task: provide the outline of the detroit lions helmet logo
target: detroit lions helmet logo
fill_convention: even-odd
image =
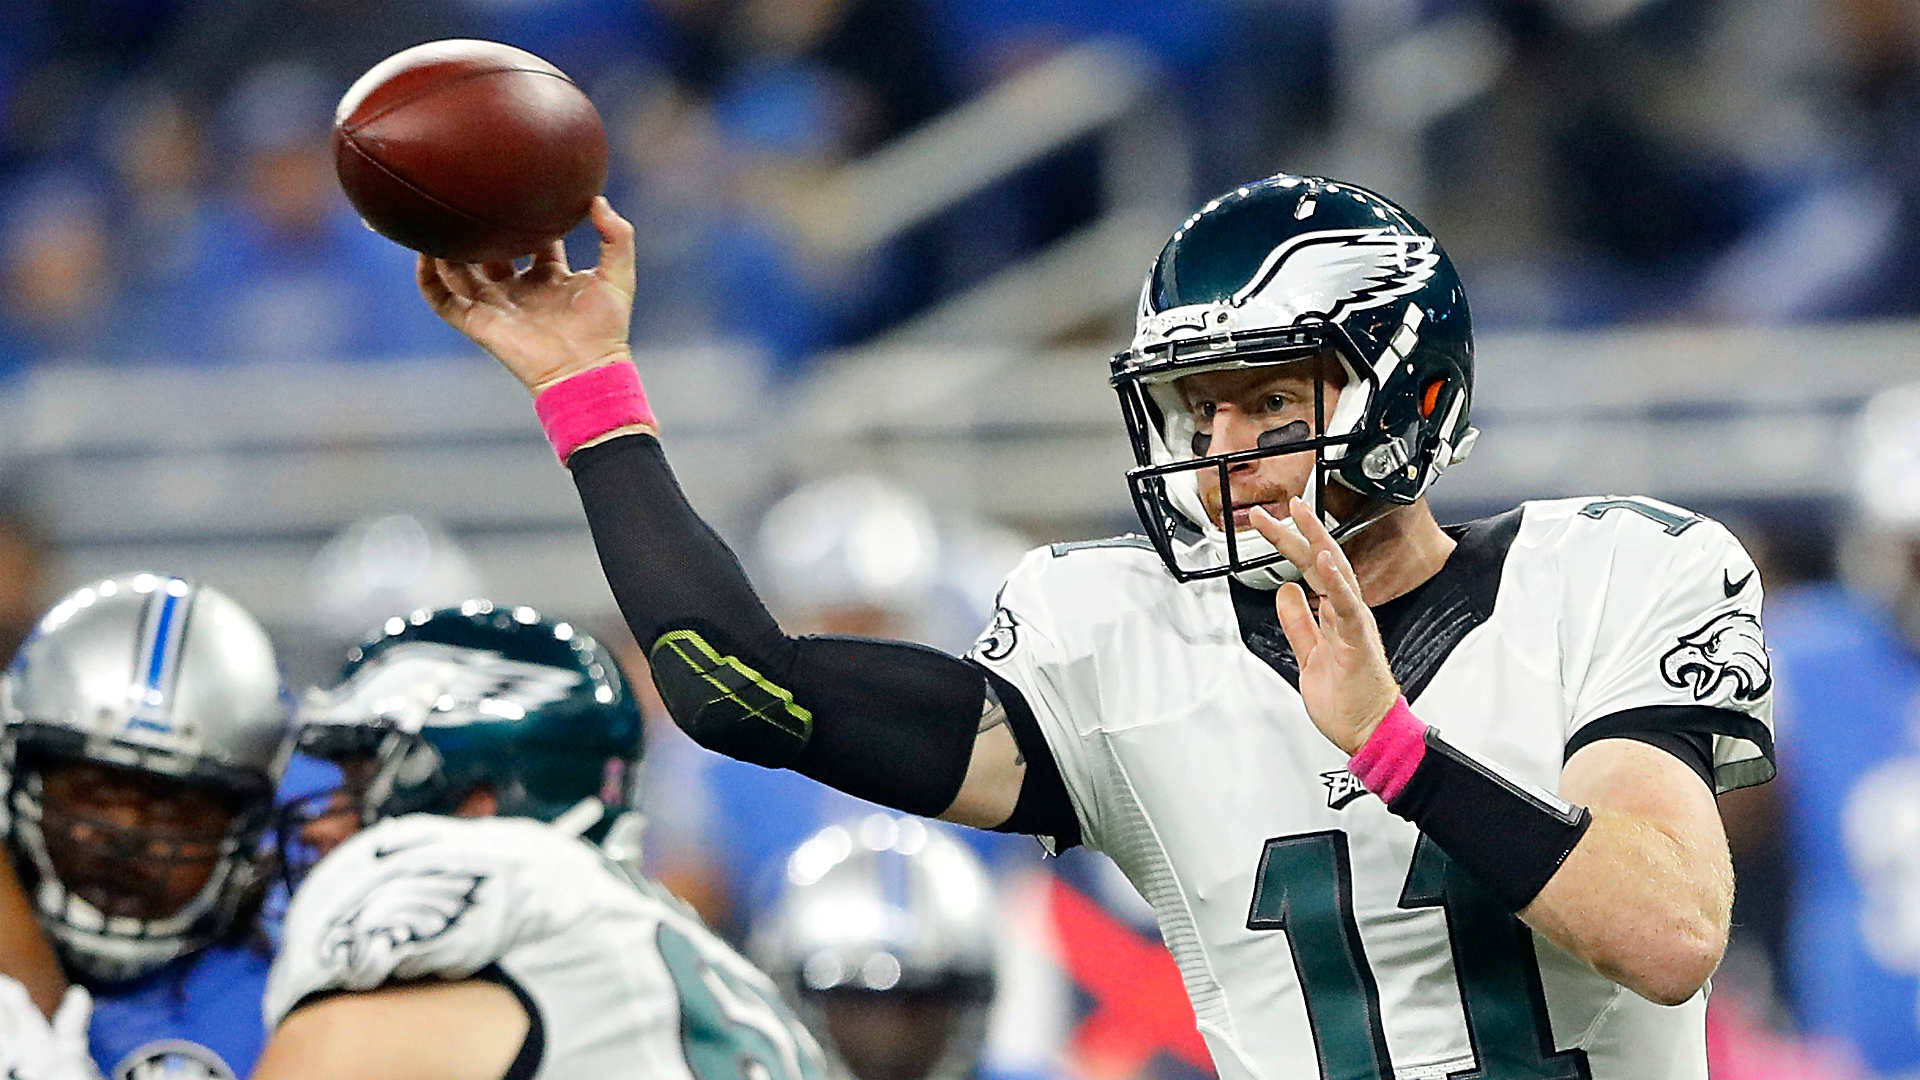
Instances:
[[[1743,611],[1727,611],[1715,617],[1702,626],[1680,638],[1678,644],[1661,657],[1660,668],[1664,681],[1675,688],[1690,690],[1695,701],[1705,701],[1720,696],[1729,684],[1734,701],[1756,701],[1767,695],[1772,685],[1770,666],[1759,621],[1754,615]]]
[[[164,1039],[144,1044],[122,1058],[111,1071],[112,1080],[236,1080],[236,1073],[215,1051],[198,1043],[180,1039]]]
[[[1337,323],[1354,312],[1382,306],[1418,290],[1433,278],[1441,260],[1433,238],[1381,229],[1318,230],[1293,237],[1268,253],[1256,273],[1224,303],[1184,305],[1156,313],[1147,311],[1144,297],[1135,348],[1162,339],[1249,327],[1289,327],[1309,318]]]
[[[475,905],[477,895],[488,875],[470,872],[430,870],[403,874],[382,880],[356,903],[331,921],[319,939],[320,963],[327,968],[349,972],[382,970],[391,966],[390,957],[413,946],[437,939],[454,928]]]

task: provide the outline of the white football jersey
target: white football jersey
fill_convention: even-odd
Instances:
[[[288,911],[283,946],[272,968],[263,1010],[270,1030],[313,994],[369,990],[397,980],[482,978],[505,984],[523,1002],[534,1025],[526,1044],[539,1047],[537,1061],[522,1059],[513,1076],[527,1078],[644,1076],[684,1080],[734,1080],[751,1074],[774,1080],[818,1080],[827,1074],[820,1048],[787,1009],[770,980],[711,933],[690,911],[652,883],[633,879],[589,844],[548,825],[525,819],[469,819],[414,814],[383,822],[358,834],[321,861],[297,893]]]
[[[1273,594],[1217,579],[1177,584],[1144,540],[1126,539],[1037,549],[1007,579],[993,624],[970,654],[1023,692],[1056,759],[1086,843],[1109,854],[1154,907],[1221,1077],[1352,1080],[1469,1075],[1487,1080],[1705,1078],[1704,993],[1677,1007],[1660,1007],[1615,984],[1531,931],[1346,772],[1346,756],[1313,727],[1292,681],[1298,673],[1273,614]],[[1375,608],[1395,671],[1416,713],[1453,743],[1524,783],[1557,792],[1564,759],[1588,741],[1611,734],[1689,730],[1710,735],[1716,789],[1725,790],[1771,777],[1771,676],[1758,622],[1762,593],[1750,558],[1719,523],[1646,498],[1584,498],[1535,503],[1450,531],[1460,543],[1441,572],[1410,594]]]

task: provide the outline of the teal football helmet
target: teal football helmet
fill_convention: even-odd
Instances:
[[[1239,188],[1207,203],[1174,232],[1153,264],[1142,291],[1133,343],[1112,358],[1110,383],[1118,393],[1137,466],[1127,473],[1131,496],[1148,537],[1175,578],[1185,581],[1231,574],[1248,584],[1273,589],[1293,570],[1253,529],[1224,529],[1204,510],[1198,491],[1199,470],[1218,470],[1225,505],[1220,520],[1235,520],[1228,471],[1238,463],[1283,454],[1314,452],[1316,465],[1307,499],[1342,540],[1397,505],[1414,503],[1446,468],[1465,459],[1478,433],[1468,423],[1473,374],[1471,320],[1459,277],[1433,235],[1405,209],[1363,187],[1318,177],[1281,174]],[[1301,425],[1265,434],[1255,448],[1210,455],[1175,386],[1186,374],[1315,360],[1337,360],[1346,375],[1336,405],[1318,434]],[[1326,513],[1325,486],[1331,481],[1364,497],[1363,509],[1336,521]],[[1316,413],[1326,397],[1326,372],[1315,374]]]
[[[312,793],[287,805],[280,828],[283,856],[295,876],[313,857],[297,849],[302,830],[323,815],[354,812],[360,826],[411,812],[453,814],[469,796],[484,789],[494,796],[495,814],[553,822],[623,858],[637,855],[639,772],[644,742],[641,712],[613,657],[590,636],[567,622],[549,621],[532,609],[473,599],[457,607],[392,617],[372,637],[350,650],[336,687],[310,692],[296,716],[295,745],[302,754],[341,765],[347,781],[343,789]]]

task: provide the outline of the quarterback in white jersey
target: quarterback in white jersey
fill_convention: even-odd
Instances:
[[[1224,579],[1176,584],[1144,539],[1036,550],[1011,576],[1001,596],[1001,615],[974,654],[1023,692],[1059,764],[1086,842],[1112,855],[1156,908],[1222,1076],[1378,1076],[1388,1060],[1397,1076],[1621,1077],[1704,1076],[1704,992],[1670,1008],[1641,998],[1523,926],[1407,821],[1395,816],[1347,771],[1347,757],[1308,722],[1270,597]],[[1571,753],[1624,730],[1656,732],[1701,704],[1727,710],[1727,732],[1710,732],[1712,782],[1720,791],[1764,776],[1770,677],[1758,629],[1760,590],[1741,546],[1718,524],[1650,499],[1589,498],[1536,503],[1454,530],[1458,545],[1438,576],[1375,612],[1394,670],[1411,705],[1458,747],[1502,765],[1512,779],[1552,792]]]
[[[573,272],[558,247],[524,270],[420,260],[422,295],[537,394],[537,412],[580,494],[608,579],[675,721],[703,746],[767,767],[784,767],[897,809],[1105,850],[1155,908],[1218,1069],[1229,1078],[1559,1080],[1705,1077],[1704,992],[1725,947],[1734,881],[1715,793],[1772,777],[1771,686],[1754,565],[1720,525],[1651,498],[1593,497],[1529,504],[1497,518],[1443,530],[1425,500],[1430,484],[1473,449],[1471,320],[1459,277],[1431,232],[1395,203],[1351,183],[1281,174],[1222,194],[1178,226],[1156,260],[1141,295],[1134,339],[1109,367],[1137,463],[1126,479],[1144,536],[1053,547],[1030,556],[1005,584],[992,625],[965,659],[897,642],[786,635],[676,484],[624,338],[634,290],[631,226],[599,201],[600,266]]]
[[[254,1080],[343,1076],[491,1080],[632,1076],[685,1080],[825,1080],[825,1058],[770,982],[663,889],[630,869],[638,823],[632,811],[642,735],[638,710],[612,659],[588,635],[530,611],[480,602],[394,619],[351,653],[339,687],[313,695],[302,710],[296,738],[305,753],[340,764],[347,783],[283,814],[282,830],[323,854],[293,895],[262,1007],[271,1037]]]

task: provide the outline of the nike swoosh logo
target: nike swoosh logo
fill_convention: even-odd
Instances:
[[[1751,570],[1737,582],[1731,578],[1730,570],[1724,570],[1723,575],[1723,588],[1726,597],[1730,598],[1739,594],[1753,577],[1757,571]]]
[[[390,846],[384,845],[376,845],[373,851],[373,858],[377,860],[384,859],[394,855],[430,844],[432,840],[418,840],[408,843],[401,843]]]

